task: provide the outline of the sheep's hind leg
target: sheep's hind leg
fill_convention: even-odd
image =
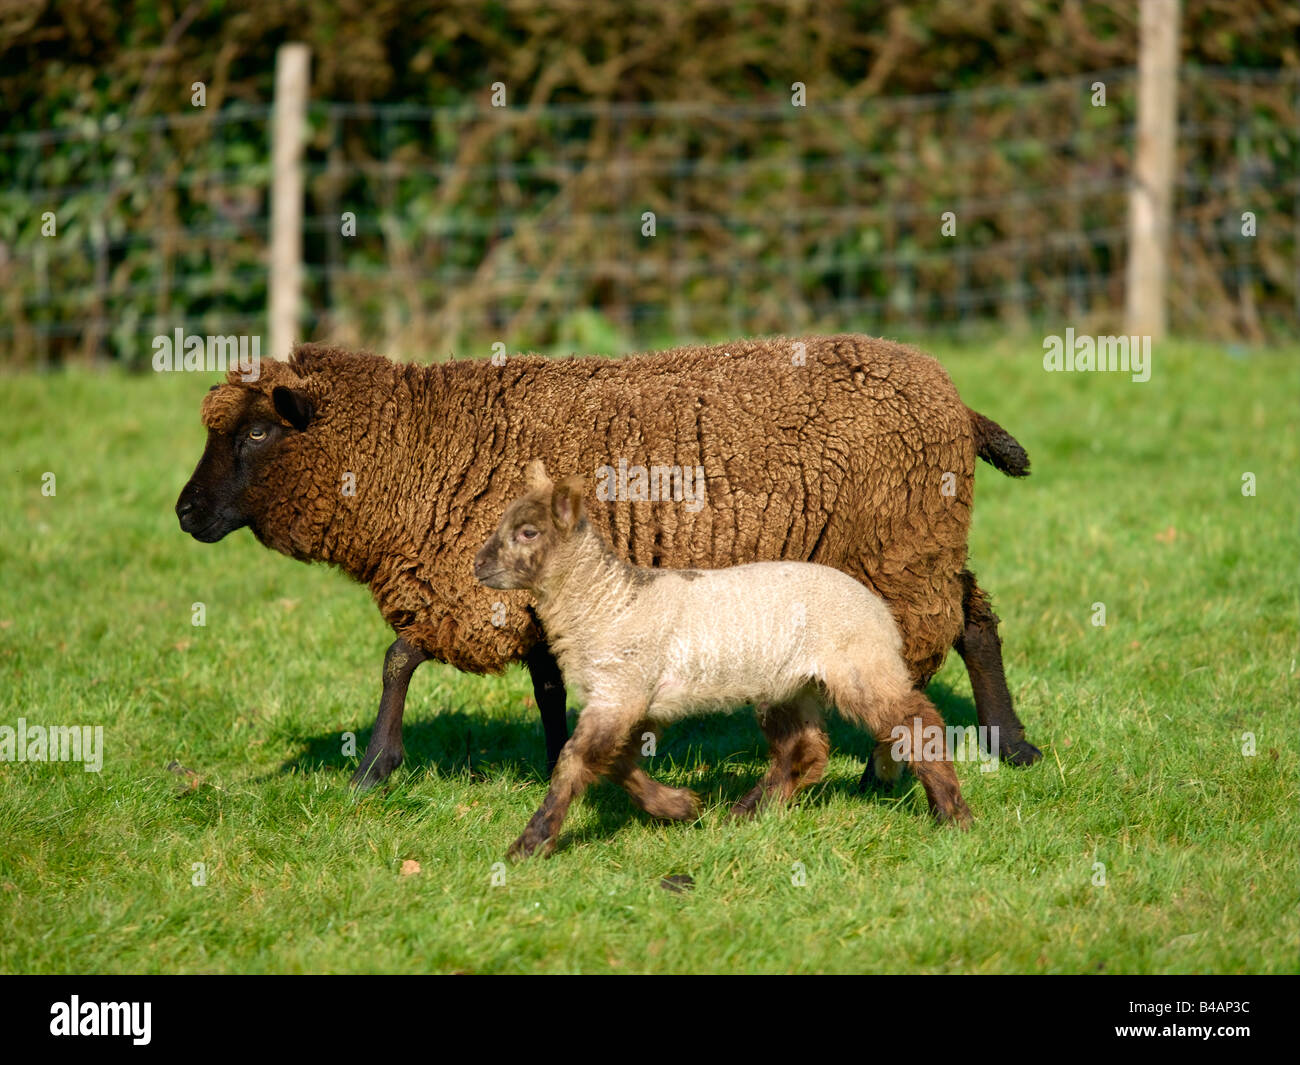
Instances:
[[[771,763],[764,780],[730,808],[730,815],[734,817],[751,817],[764,801],[788,802],[798,790],[819,780],[824,772],[829,753],[829,739],[823,727],[820,706],[813,700],[803,700],[798,703],[773,706],[760,716],[760,724],[768,741]]]
[[[609,774],[624,788],[637,806],[653,817],[669,820],[694,820],[700,813],[700,801],[692,790],[684,788],[671,788],[651,778],[639,763],[644,734],[651,729],[647,722],[636,726]]]
[[[372,736],[359,766],[352,778],[351,784],[360,791],[368,790],[387,778],[403,762],[402,722],[406,697],[411,676],[417,667],[429,657],[428,653],[412,645],[400,636],[390,646],[385,655],[383,671],[383,690]]]
[[[1016,714],[1005,678],[997,618],[983,590],[977,585],[974,575],[968,570],[962,572],[964,629],[954,645],[965,664],[970,678],[979,725],[998,729],[998,757],[1015,766],[1029,766],[1041,758],[1042,752],[1025,739],[1023,725]]]
[[[627,717],[614,713],[593,713],[590,705],[580,718],[573,736],[564,746],[551,777],[547,795],[521,835],[509,848],[506,856],[512,859],[524,858],[538,852],[548,856],[554,849],[562,823],[570,805],[593,781],[609,772],[621,753],[629,732]]]

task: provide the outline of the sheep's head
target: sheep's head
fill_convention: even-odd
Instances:
[[[474,562],[474,574],[486,586],[499,589],[536,589],[545,579],[552,563],[587,525],[583,500],[583,479],[577,475],[567,477],[557,485],[547,475],[542,461],[534,458],[527,466],[525,493],[510,503],[497,529],[478,552]]]
[[[248,524],[258,533],[257,523],[266,504],[258,495],[266,495],[265,486],[277,483],[276,469],[290,459],[297,439],[306,433],[316,414],[316,403],[295,371],[287,363],[263,359],[259,380],[246,383],[235,368],[228,373],[227,383],[213,387],[203,401],[201,415],[208,432],[206,447],[194,472],[182,491],[175,507],[181,529],[203,542],[214,542]]]

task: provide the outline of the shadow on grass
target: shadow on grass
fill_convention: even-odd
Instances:
[[[534,777],[540,791],[546,779],[543,735],[539,720],[522,715],[516,720],[488,719],[458,710],[406,721],[404,731],[405,760],[390,780],[412,770],[477,781],[494,779],[506,771]],[[749,792],[766,772],[767,746],[749,708],[729,714],[690,718],[665,731],[648,768],[678,786],[691,786],[708,806],[731,806]],[[356,731],[356,756],[343,755],[342,732],[323,733],[306,739],[299,754],[288,760],[264,780],[287,774],[333,773],[345,789],[373,730]],[[597,820],[569,838],[577,840],[609,836],[630,820],[646,818],[617,786],[602,781],[584,797]],[[826,718],[832,753],[849,757],[864,765],[874,745],[872,737],[832,713]],[[936,682],[926,691],[948,724],[962,727],[977,723],[973,701]],[[838,776],[815,785],[800,801],[819,804],[833,797],[859,797],[857,774],[850,777]],[[899,798],[913,786],[910,773],[887,790],[878,790],[860,798]],[[571,711],[569,722],[571,731],[577,713]]]

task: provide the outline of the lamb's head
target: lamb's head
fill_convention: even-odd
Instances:
[[[256,381],[245,381],[237,368],[229,371],[226,383],[212,387],[204,400],[200,414],[207,429],[206,447],[193,474],[182,491],[175,507],[181,529],[203,542],[214,542],[248,524],[256,531],[267,507],[288,494],[277,473],[278,469],[301,469],[301,444],[317,412],[318,400],[289,364],[265,358]]]
[[[526,468],[525,493],[509,504],[496,530],[477,553],[474,563],[474,574],[483,585],[498,589],[539,589],[564,561],[574,544],[588,529],[583,500],[583,479],[577,474],[564,479],[557,485],[547,475],[542,460],[533,459]]]

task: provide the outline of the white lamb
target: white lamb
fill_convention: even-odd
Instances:
[[[733,808],[733,814],[751,815],[765,796],[782,802],[821,777],[830,751],[822,714],[828,703],[877,737],[873,761],[876,775],[891,780],[902,768],[889,751],[899,735],[943,736],[944,722],[927,697],[913,688],[901,652],[901,637],[888,607],[873,591],[837,570],[811,563],[767,562],[716,570],[639,569],[617,558],[585,518],[582,477],[573,476],[555,486],[538,459],[528,465],[525,494],[510,504],[499,526],[475,557],[475,576],[490,588],[527,588],[536,595],[538,615],[568,685],[586,704],[555,768],[546,799],[509,851],[512,857],[552,851],[569,804],[599,775],[614,778],[650,815],[672,819],[694,819],[700,806],[691,790],[668,788],[651,779],[639,765],[643,732],[689,715],[754,703],[770,747],[771,766],[764,780]],[[971,819],[950,760],[925,757],[914,749],[908,757],[937,819],[967,826]]]

